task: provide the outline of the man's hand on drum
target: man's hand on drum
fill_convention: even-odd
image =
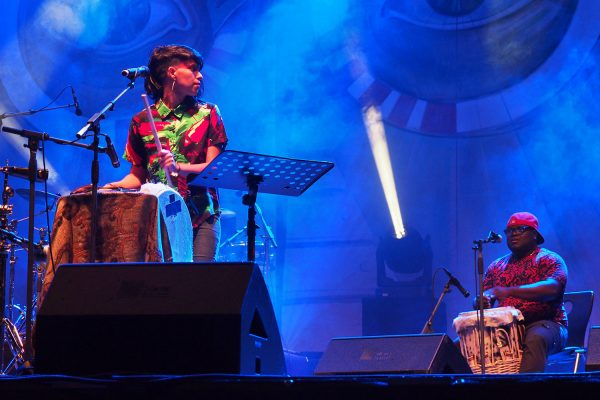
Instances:
[[[172,174],[177,172],[177,165],[174,159],[174,158],[173,154],[169,151],[164,149],[162,149],[160,153],[158,155],[161,168],[168,172],[168,173]]]
[[[510,296],[510,288],[506,287],[496,286],[484,292],[484,295],[490,297],[491,300],[494,301],[497,299],[502,300]]]
[[[483,308],[486,309],[491,308],[494,300],[491,298],[485,293],[484,292],[483,299]],[[475,309],[479,309],[479,297],[475,297],[473,300],[473,308]]]
[[[502,300],[510,295],[510,288],[497,286],[486,290],[483,294],[483,308],[489,308],[493,307],[496,300]],[[479,308],[478,298],[475,298],[473,304],[474,310]]]

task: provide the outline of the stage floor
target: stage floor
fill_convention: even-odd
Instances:
[[[589,398],[600,392],[600,371],[576,374],[465,375],[381,375],[324,376],[318,377],[220,375],[150,376],[115,376],[108,378],[87,378],[57,375],[0,376],[0,398],[5,399],[132,399],[136,398],[155,399],[199,398],[204,399],[298,399],[321,400],[358,398],[371,399],[512,399],[573,399],[573,395]]]

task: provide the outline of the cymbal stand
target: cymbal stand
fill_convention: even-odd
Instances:
[[[227,240],[220,244],[219,249],[221,249],[226,246],[230,244],[239,236],[247,230],[247,225],[244,226],[244,227],[238,230],[230,237]]]
[[[0,229],[0,236],[12,242],[10,246],[10,255],[9,290],[7,309],[8,316],[4,320],[5,334],[3,344],[4,358],[0,370],[0,375],[4,375],[15,371],[22,366],[27,365],[27,361],[25,358],[25,343],[22,338],[23,328],[27,329],[27,309],[14,304],[14,298],[15,266],[16,262],[15,251],[16,246],[27,250],[29,240],[17,235],[9,230]],[[35,320],[36,307],[45,268],[41,261],[46,255],[43,250],[47,244],[46,235],[46,229],[39,229],[40,241],[35,244],[35,256],[37,261],[35,270],[37,286],[36,294],[32,300],[32,313],[31,319]],[[12,354],[12,359],[7,362],[6,355],[6,346]],[[15,309],[18,313],[15,319]],[[11,227],[14,226],[11,221]]]
[[[269,262],[268,258],[269,254],[269,248],[272,243],[274,249],[278,247],[275,237],[263,214],[259,205],[255,200],[254,205],[255,209],[261,220],[266,234],[261,237],[268,239],[263,243],[265,252],[265,259],[264,270],[263,272],[268,270],[269,266]],[[220,244],[219,249],[221,249],[226,246],[230,244],[243,233],[247,231],[248,227],[246,224],[244,227],[236,231],[235,233],[222,243]],[[255,224],[257,229],[261,229],[261,226]]]
[[[27,249],[29,245],[29,240],[21,237],[11,231],[0,228],[0,239],[12,242],[9,246],[10,258],[9,287],[8,303],[6,307],[8,309],[7,316],[3,319],[2,327],[5,328],[2,343],[3,358],[0,367],[0,376],[16,370],[19,367],[27,364],[25,357],[25,344],[21,336],[23,325],[27,330],[27,310],[14,304],[14,292],[15,272],[14,268],[16,263],[15,250],[16,247]],[[37,282],[37,294],[31,301],[31,319],[35,319],[36,304],[40,289],[41,277],[44,267],[38,262],[35,270]],[[38,261],[45,257],[44,251],[44,247],[47,243],[46,238],[46,230],[42,228],[40,231],[40,242],[34,245],[35,252],[35,256]],[[7,361],[6,352],[7,346],[12,354],[12,359]],[[14,311],[18,310],[18,315],[15,319]],[[11,221],[11,229],[14,226]]]
[[[264,216],[262,211],[257,202],[255,204],[256,211],[260,218],[265,232],[263,245],[265,254],[264,253],[265,260],[263,268],[263,274],[266,281],[270,282],[272,277],[271,274],[271,266],[269,262],[270,245],[272,244],[274,248],[278,247],[275,237],[271,229]],[[271,293],[273,289],[273,285],[267,285],[270,287]]]
[[[9,198],[14,195],[14,190],[8,185],[8,172],[5,173],[2,196],[2,203],[0,207],[0,308],[1,312],[0,317],[0,343],[1,347],[0,354],[0,375],[4,375],[7,371],[11,369],[15,362],[22,361],[22,356],[24,348],[21,339],[17,330],[12,322],[13,312],[15,260],[14,251],[14,245],[9,243],[9,237],[3,233],[9,228],[8,217],[12,212],[12,205],[8,204]],[[10,264],[9,303],[7,308],[6,301],[6,265],[10,258]],[[11,350],[12,356],[11,360],[7,362],[6,346]]]
[[[6,308],[5,304],[6,284],[6,268],[9,251],[9,245],[2,234],[0,237],[0,315],[0,342],[2,346],[0,357],[0,367],[3,371],[5,362],[5,348],[4,344],[5,340],[5,316]],[[13,191],[8,185],[8,175],[6,172],[5,174],[2,197],[2,204],[0,207],[0,227],[4,228],[8,226],[8,216],[12,211],[12,205],[7,204],[10,196],[9,190]]]
[[[27,262],[26,313],[26,339],[24,356],[26,367],[30,367],[29,363],[33,357],[32,337],[33,321],[33,281],[35,272],[34,268],[35,246],[33,239],[34,235],[35,195],[35,186],[36,182],[39,178],[37,174],[37,152],[40,148],[40,142],[49,138],[48,134],[24,130],[17,130],[7,127],[2,127],[2,131],[16,133],[27,138],[27,144],[23,146],[29,149],[28,177],[29,185],[29,191],[28,214],[29,218],[28,225],[28,232],[27,249],[28,253]]]

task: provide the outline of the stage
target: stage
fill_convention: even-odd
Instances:
[[[199,375],[165,375],[119,376],[96,378],[85,378],[62,375],[32,375],[0,378],[0,391],[3,399],[31,399],[50,398],[73,399],[130,399],[134,398],[155,399],[191,398],[190,396],[209,399],[343,399],[354,398],[377,399],[423,398],[450,399],[483,398],[487,399],[550,398],[571,398],[575,396],[590,395],[600,389],[600,372],[574,374],[477,375],[363,375],[308,377],[280,376],[220,375],[205,374]]]
[[[227,399],[545,399],[578,400],[600,390],[600,307],[594,307],[594,294],[600,290],[600,253],[593,239],[600,230],[600,0],[429,0],[425,1],[367,0],[89,1],[15,0],[2,3],[0,51],[0,193],[0,400],[176,398]],[[544,369],[532,338],[540,335],[550,355]],[[528,363],[535,352],[539,374],[510,374]],[[489,305],[492,311],[472,312],[474,304]],[[488,374],[477,375],[477,360]]]

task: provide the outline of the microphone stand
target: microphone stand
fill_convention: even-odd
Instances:
[[[75,104],[66,104],[68,105],[64,105],[46,108],[35,110],[30,110],[22,112],[8,113],[0,114],[0,128],[2,125],[2,120],[9,118],[21,116],[32,115],[41,112],[54,110],[66,108],[75,107]]]
[[[443,298],[450,290],[451,283],[451,279],[449,278],[443,289],[442,293],[439,298],[429,318],[426,323],[421,332],[421,334],[426,334],[433,333],[432,324],[433,324],[433,320],[435,316]]]
[[[92,145],[88,145],[51,137],[47,133],[24,130],[7,127],[2,127],[2,131],[15,134],[27,138],[28,142],[25,147],[29,149],[28,177],[29,183],[28,235],[27,250],[27,283],[26,294],[27,298],[26,319],[26,333],[25,352],[24,357],[26,365],[30,365],[30,361],[33,356],[32,346],[33,306],[33,280],[36,272],[34,267],[35,255],[34,230],[35,204],[35,183],[39,178],[37,172],[37,159],[36,154],[40,147],[39,142],[50,141],[59,144],[79,147],[94,151],[97,158],[97,153],[105,153],[107,149],[97,146],[97,139]],[[44,175],[43,180],[48,179]]]
[[[99,149],[100,121],[105,118],[106,112],[114,110],[115,103],[128,91],[134,88],[135,82],[135,76],[129,82],[124,90],[123,90],[99,112],[95,114],[90,118],[85,126],[76,133],[77,138],[86,138],[88,130],[93,132],[93,139],[91,148],[94,152],[91,168],[92,197],[91,224],[91,233],[89,249],[89,263],[96,263],[96,249],[98,217],[98,193],[99,171],[98,155]]]
[[[478,284],[476,290],[476,299],[479,299],[478,306],[478,320],[479,338],[480,346],[479,350],[480,354],[480,360],[481,373],[485,375],[485,345],[484,341],[485,337],[484,331],[485,327],[484,318],[483,295],[483,283],[484,267],[483,248],[483,244],[491,242],[495,244],[496,240],[491,234],[487,239],[473,240],[474,245],[472,248],[474,251],[474,257],[475,269],[478,276]]]

